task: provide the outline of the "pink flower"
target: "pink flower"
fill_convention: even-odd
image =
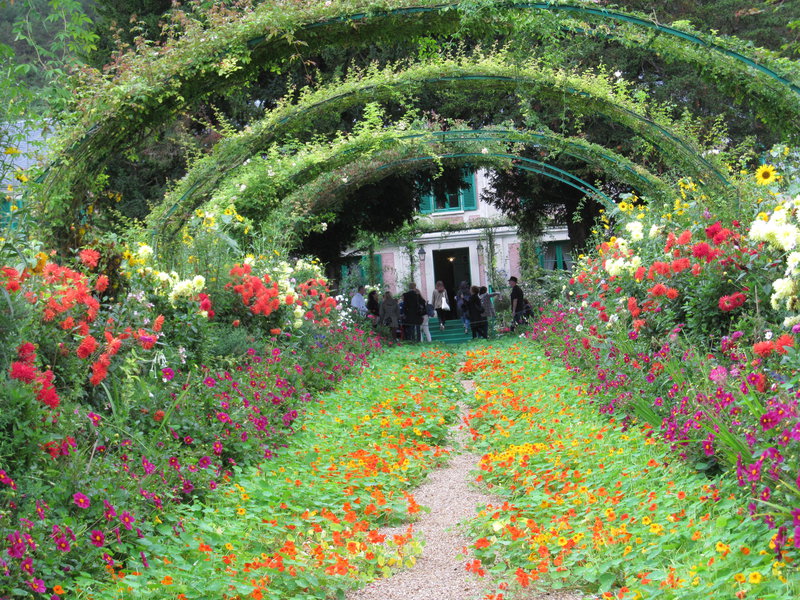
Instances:
[[[120,521],[127,530],[132,530],[132,524],[136,521],[132,514],[127,511],[123,511],[119,517]]]
[[[74,502],[78,507],[86,509],[90,507],[90,501],[88,497],[82,493],[78,492],[78,493],[73,494],[73,498]]]
[[[90,534],[90,540],[93,545],[97,547],[102,547],[105,542],[105,537],[103,532],[99,530],[92,530]]]
[[[98,427],[101,421],[101,417],[97,414],[92,412],[88,412],[87,416],[92,422],[92,424],[96,427]]]

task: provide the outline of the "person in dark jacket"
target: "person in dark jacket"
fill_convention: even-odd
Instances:
[[[405,339],[414,342],[418,342],[420,335],[420,326],[422,322],[422,316],[423,312],[421,306],[420,297],[416,289],[416,284],[410,283],[408,291],[403,294],[403,321],[404,325]]]
[[[459,285],[459,287],[456,293],[456,306],[460,320],[461,318],[464,328],[464,332],[467,333],[469,326],[469,321],[467,304],[470,294],[470,287],[467,281],[463,280]]]
[[[378,297],[378,290],[371,290],[368,295],[366,300],[367,316],[368,318],[372,319],[373,326],[377,326],[379,317],[380,305]]]
[[[480,337],[484,339],[488,339],[488,328],[487,319],[484,311],[483,304],[479,295],[479,286],[471,286],[470,293],[466,304],[468,316],[472,332],[472,339]]]

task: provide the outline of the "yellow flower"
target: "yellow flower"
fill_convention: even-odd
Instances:
[[[759,584],[762,580],[763,579],[761,573],[757,572],[751,572],[748,578],[749,582],[752,584]]]
[[[776,170],[774,166],[768,164],[764,164],[759,167],[756,172],[756,179],[758,184],[763,185],[767,185],[772,183],[776,180],[777,176]]]
[[[745,582],[746,580],[746,576],[742,573],[738,573],[734,575],[734,579],[737,583],[741,584]]]

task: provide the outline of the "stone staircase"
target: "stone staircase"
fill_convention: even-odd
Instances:
[[[431,335],[432,343],[456,344],[470,342],[472,341],[472,334],[471,329],[465,334],[463,325],[460,319],[453,319],[447,320],[445,330],[441,331],[439,325],[439,320],[436,316],[429,319],[429,328]],[[489,340],[496,336],[494,322],[489,322]]]

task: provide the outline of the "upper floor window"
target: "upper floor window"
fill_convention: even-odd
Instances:
[[[420,212],[423,214],[429,214],[433,213],[477,210],[477,201],[475,185],[475,173],[471,171],[462,170],[462,180],[465,186],[455,193],[448,193],[436,196],[431,192],[421,195]]]

